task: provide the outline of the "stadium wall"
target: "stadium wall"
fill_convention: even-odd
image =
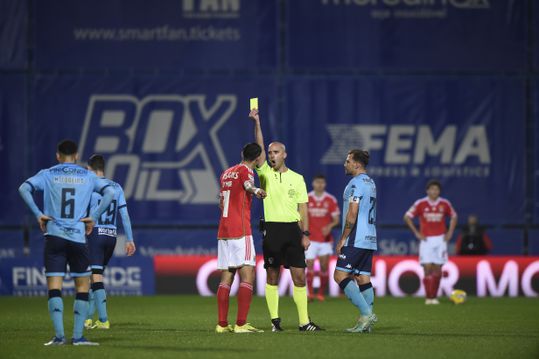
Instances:
[[[140,0],[77,1],[61,0],[3,0],[0,7],[0,159],[8,174],[0,177],[0,261],[40,253],[41,241],[33,220],[15,191],[22,181],[40,169],[54,164],[54,145],[67,136],[80,142],[82,160],[95,152],[104,153],[108,161],[107,173],[125,187],[141,259],[159,254],[215,254],[217,176],[224,168],[238,161],[241,144],[252,140],[252,126],[247,117],[249,97],[259,96],[265,137],[285,142],[289,151],[288,165],[309,179],[319,171],[328,174],[328,190],[339,198],[346,180],[341,167],[347,149],[360,146],[372,152],[371,173],[377,183],[379,196],[378,219],[381,255],[415,255],[417,243],[402,225],[402,215],[415,199],[423,194],[426,179],[437,176],[444,185],[444,195],[453,202],[462,224],[469,213],[477,213],[494,241],[493,255],[539,255],[539,86],[539,6],[533,1],[496,1],[484,0],[405,2],[329,0],[164,0],[156,3]],[[255,201],[252,218],[261,216],[261,204]]]

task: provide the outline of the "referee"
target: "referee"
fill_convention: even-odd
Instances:
[[[279,298],[278,287],[281,265],[289,269],[294,284],[293,293],[293,298],[298,311],[300,331],[318,331],[323,329],[311,322],[308,313],[308,304],[305,277],[305,250],[310,246],[308,226],[308,198],[306,186],[303,176],[286,167],[285,160],[287,156],[285,145],[279,142],[272,142],[268,147],[269,165],[267,162],[258,110],[252,109],[249,116],[255,125],[255,139],[262,149],[256,165],[256,170],[261,182],[261,186],[267,194],[264,204],[264,212],[265,216],[263,245],[264,265],[267,275],[265,295],[272,323],[272,331],[276,332],[283,331],[278,311]]]

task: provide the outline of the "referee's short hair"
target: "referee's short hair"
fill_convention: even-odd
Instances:
[[[427,182],[426,189],[427,190],[432,186],[437,186],[440,191],[442,190],[441,182],[439,180],[435,179],[432,179]]]
[[[364,168],[366,168],[369,162],[369,160],[370,156],[368,151],[359,149],[351,149],[348,154],[351,155],[353,160],[362,164]]]
[[[78,147],[76,143],[74,141],[66,139],[57,144],[57,152],[62,155],[67,156],[73,155],[77,153],[78,151]]]
[[[94,154],[89,158],[88,162],[88,166],[95,171],[104,171],[105,167],[105,161],[103,156],[99,154]]]
[[[262,151],[262,149],[258,144],[253,142],[254,143],[249,143],[244,146],[242,150],[242,154],[243,160],[248,161],[252,161],[259,157]]]

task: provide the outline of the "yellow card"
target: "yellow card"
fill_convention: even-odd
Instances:
[[[258,98],[250,98],[250,110],[255,109],[259,110],[258,109]]]

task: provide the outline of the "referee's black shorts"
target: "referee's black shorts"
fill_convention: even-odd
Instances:
[[[287,223],[279,222],[265,222],[265,234],[263,240],[264,267],[278,268],[282,265],[286,268],[293,267],[302,268],[306,267],[304,248],[301,243],[302,237],[302,232],[299,226],[298,222]]]

